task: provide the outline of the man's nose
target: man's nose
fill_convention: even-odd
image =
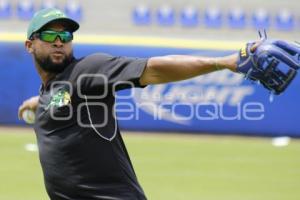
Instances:
[[[62,42],[59,36],[58,35],[53,43],[53,46],[56,47],[62,47],[64,43]]]

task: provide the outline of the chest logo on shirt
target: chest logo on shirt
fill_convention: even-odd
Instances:
[[[71,103],[71,98],[69,93],[66,89],[62,89],[58,91],[51,97],[51,98],[50,102],[47,107],[48,108],[52,106],[60,107],[68,105]]]

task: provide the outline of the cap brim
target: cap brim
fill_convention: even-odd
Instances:
[[[36,32],[40,30],[41,30],[47,26],[52,23],[60,22],[64,24],[65,27],[66,25],[67,30],[73,32],[74,32],[79,29],[80,25],[75,21],[69,18],[57,18],[55,19],[50,21],[45,24],[40,28],[39,28]]]

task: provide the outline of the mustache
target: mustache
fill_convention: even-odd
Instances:
[[[66,55],[66,52],[63,50],[61,50],[57,49],[50,52],[51,53],[54,54],[52,53],[57,53]]]
[[[51,51],[50,54],[46,55],[43,56],[38,54],[35,51],[34,54],[34,58],[35,60],[42,69],[48,72],[56,73],[60,73],[61,72],[71,63],[74,58],[73,56],[73,52],[72,52],[69,54],[65,53],[65,51],[56,49],[56,50]],[[52,53],[61,53],[65,56],[64,57],[61,63],[53,63],[53,62],[50,55]]]

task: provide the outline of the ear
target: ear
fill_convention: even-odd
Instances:
[[[26,40],[25,43],[25,47],[28,53],[33,53],[33,41],[29,40]]]

